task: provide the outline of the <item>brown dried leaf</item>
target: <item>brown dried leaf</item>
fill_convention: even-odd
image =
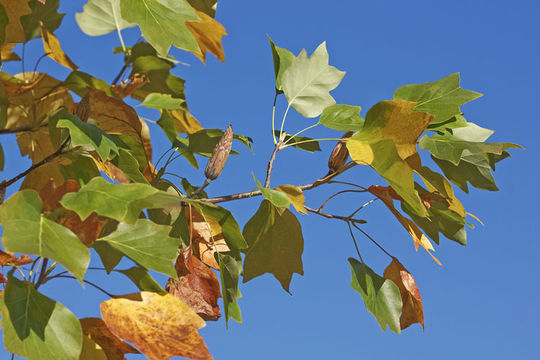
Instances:
[[[217,320],[221,316],[218,300],[221,296],[220,285],[215,273],[196,257],[192,255],[191,247],[183,248],[177,259],[175,267],[179,280],[169,279],[166,288],[168,292],[176,296],[182,300],[194,311],[205,320]]]
[[[120,85],[111,85],[111,90],[117,95],[122,98],[129,96],[134,92],[139,89],[143,86],[150,81],[146,74],[141,74],[135,73],[130,77],[130,81],[127,83],[122,81]]]
[[[374,185],[368,188],[369,192],[381,199],[388,208],[394,215],[411,236],[413,239],[416,250],[418,250],[418,245],[421,245],[439,265],[443,265],[440,262],[430,251],[435,251],[430,241],[416,225],[413,221],[405,217],[394,207],[393,200],[397,198],[401,199],[394,191],[391,187],[376,186]]]
[[[0,283],[7,283],[8,279],[1,273],[0,274]]]
[[[41,33],[43,41],[44,51],[46,55],[58,63],[72,70],[77,70],[78,66],[66,55],[62,49],[59,41],[57,37],[52,33],[45,28],[42,22],[40,22],[41,29]]]
[[[89,338],[101,347],[105,353],[108,360],[124,360],[124,354],[137,354],[140,352],[130,345],[116,337],[107,327],[107,326],[103,320],[98,318],[84,318],[80,320],[82,330],[84,335]]]
[[[223,235],[221,225],[213,219],[208,217],[203,217],[200,213],[193,209],[191,209],[191,217],[187,216],[190,220],[192,243],[195,251],[198,252],[199,257],[203,263],[219,271],[219,266],[214,256],[215,251],[226,252],[230,250],[225,241]]]
[[[71,192],[77,192],[79,189],[79,184],[74,180],[70,179],[65,182],[59,186],[57,186],[54,180],[50,179],[46,185],[40,190],[39,194],[43,204],[42,212],[51,212],[56,210],[62,208],[60,201],[65,194]]]
[[[200,11],[197,11],[197,14],[202,21],[198,22],[187,22],[185,23],[187,27],[191,32],[199,45],[200,53],[192,52],[195,55],[201,59],[205,64],[206,60],[206,53],[207,51],[215,55],[220,61],[225,62],[225,57],[222,42],[222,37],[227,34],[225,28],[217,21],[211,17]]]
[[[24,30],[20,21],[21,16],[27,15],[32,13],[27,1],[0,0],[0,4],[3,6],[6,11],[9,21],[6,27],[5,31],[6,33],[4,43],[22,43],[26,41]]]
[[[386,278],[391,280],[398,286],[402,300],[403,305],[402,310],[402,314],[400,318],[400,326],[402,330],[415,323],[420,323],[423,329],[424,327],[424,323],[423,304],[419,290],[413,277],[395,257],[385,270],[383,276]]]
[[[34,260],[31,258],[26,254],[24,254],[20,255],[22,256],[16,257],[12,254],[7,253],[1,250],[0,251],[0,266],[12,265],[19,266],[25,265],[33,262]]]
[[[132,343],[151,360],[162,360],[167,359],[171,356],[181,356],[193,359],[210,360],[212,357],[197,330],[205,326],[205,322],[180,299],[170,294],[161,294],[149,292],[142,292],[123,296],[119,298],[115,298],[101,303],[101,314],[104,321],[113,334]]]

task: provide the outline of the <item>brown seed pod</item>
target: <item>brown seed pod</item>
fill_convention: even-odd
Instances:
[[[328,161],[328,166],[331,174],[332,173],[339,171],[345,164],[349,155],[348,150],[346,146],[346,141],[339,141],[334,148],[332,152]],[[348,132],[341,138],[349,138],[354,132]]]
[[[207,179],[211,180],[215,180],[221,173],[229,156],[231,149],[232,145],[233,135],[232,127],[230,124],[227,129],[213,150],[212,155],[206,167],[205,171],[205,175]]]
[[[88,120],[90,112],[89,91],[81,100],[78,104],[74,113],[78,116],[80,120],[86,123]]]

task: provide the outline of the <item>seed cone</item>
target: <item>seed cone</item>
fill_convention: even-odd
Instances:
[[[230,153],[232,145],[233,135],[232,127],[230,124],[227,129],[213,150],[212,155],[207,165],[205,170],[205,174],[206,178],[210,180],[214,180],[220,175],[223,170]]]
[[[347,160],[349,155],[348,150],[346,146],[346,141],[339,141],[334,148],[332,152],[328,161],[328,166],[331,174],[340,170],[344,166]],[[347,132],[341,139],[349,138],[354,132]]]

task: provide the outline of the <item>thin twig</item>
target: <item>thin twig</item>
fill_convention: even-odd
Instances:
[[[48,125],[48,123],[45,123],[38,126],[39,127],[33,126],[23,126],[15,128],[9,129],[2,129],[0,130],[0,134],[13,134],[21,132],[27,132],[36,131],[43,127],[49,126]]]
[[[306,210],[313,213],[327,218],[334,219],[338,219],[347,222],[357,223],[361,224],[365,224],[366,222],[365,220],[352,218],[333,214],[329,214],[306,206],[304,206]]]
[[[359,250],[354,234],[351,227],[351,223],[349,222],[347,222],[347,223],[351,237],[352,237],[354,245],[356,249],[358,255],[361,262],[364,263],[364,262],[360,253]]]
[[[353,216],[365,207],[369,205],[375,201],[379,199],[380,198],[375,198],[367,202],[361,206],[348,216],[351,217]]]
[[[83,282],[99,290],[108,296],[112,298],[118,297],[119,296],[110,293],[92,282],[91,282],[87,280],[83,280]],[[68,278],[70,279],[79,280],[73,276],[69,275],[56,275],[55,278]]]
[[[281,136],[279,140],[277,143],[274,148],[273,152],[268,163],[267,170],[267,174],[265,182],[264,187],[267,188],[270,186],[270,182],[271,174],[273,168],[273,164],[275,160],[276,155],[279,150],[281,145],[283,144],[283,139],[282,141]]]
[[[35,288],[38,289],[41,284],[42,284],[46,277],[46,272],[48,264],[49,259],[45,257],[42,263],[39,276],[35,285]]]
[[[336,193],[335,193],[326,199],[317,210],[317,211],[321,211],[328,202],[333,198],[341,194],[346,193],[354,192],[355,193],[362,193],[366,191],[364,190],[359,190],[348,189],[340,191]]]
[[[208,178],[206,178],[204,182],[199,188],[194,191],[189,195],[188,194],[187,198],[191,198],[196,195],[202,191],[209,185],[212,180]]]
[[[375,244],[381,250],[390,257],[393,258],[395,258],[387,251],[376,241],[368,234],[362,229],[355,224],[351,224],[365,236]]]

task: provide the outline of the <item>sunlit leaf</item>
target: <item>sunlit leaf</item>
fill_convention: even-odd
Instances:
[[[96,318],[82,318],[80,321],[84,337],[92,342],[90,344],[99,346],[100,354],[101,352],[106,356],[103,360],[124,360],[124,354],[138,354],[139,352],[130,345],[121,340],[112,333],[102,319]],[[81,358],[81,360],[99,360],[92,357],[88,356],[85,358]],[[84,350],[87,345],[86,342],[83,346],[83,353],[84,355]],[[90,354],[95,354],[95,352]]]
[[[106,34],[115,31],[119,31],[125,28],[131,27],[136,25],[124,20],[120,15],[120,4],[121,0],[89,0],[84,6],[81,13],[76,13],[75,16],[77,23],[83,32],[91,36],[97,36]]]
[[[8,351],[30,360],[55,359],[78,360],[82,346],[82,332],[78,319],[63,305],[39,293],[31,282],[21,281],[11,275],[0,302],[0,310],[2,314],[2,328],[4,335],[4,345]]]
[[[236,252],[226,253],[228,254],[216,252],[216,257],[220,270],[220,280],[222,292],[226,324],[228,324],[229,319],[233,319],[240,323],[242,323],[241,311],[237,300],[242,296],[238,287],[239,281],[239,277],[242,272],[242,261],[240,253],[237,250]]]
[[[2,242],[6,251],[29,253],[52,259],[62,265],[80,280],[84,277],[90,258],[90,254],[88,250],[71,230],[46,218],[41,214],[42,204],[40,197],[35,191],[25,190],[16,193],[0,206],[0,222],[3,226]]]
[[[210,16],[201,11],[197,11],[197,14],[202,21],[190,22],[191,21],[186,22],[186,26],[191,32],[195,38],[199,46],[199,50],[192,52],[205,63],[206,61],[206,52],[209,52],[216,56],[216,58],[223,62],[225,61],[225,56],[222,43],[222,37],[227,34],[225,28],[217,21]]]
[[[364,300],[367,310],[373,314],[384,332],[388,326],[392,332],[401,333],[400,320],[400,316],[402,309],[402,301],[400,295],[399,289],[393,281],[384,278],[378,275],[370,268],[366,265],[353,258],[349,258],[352,274],[351,287],[355,290],[359,292]]]
[[[79,71],[72,71],[64,81],[64,85],[70,90],[77,94],[78,96],[83,97],[88,93],[88,88],[91,88],[105,92],[109,96],[115,96],[111,89],[109,85],[104,81],[100,79],[94,77],[86,73]]]
[[[195,359],[207,360],[212,359],[204,342],[197,330],[205,326],[205,322],[183,302],[172,294],[160,294],[148,292],[142,292],[108,300],[101,303],[101,313],[104,321],[113,334],[132,343],[151,360],[166,359],[172,356],[180,356]]]
[[[291,202],[288,196],[283,192],[276,190],[268,188],[263,187],[261,183],[257,179],[253,173],[254,179],[256,183],[264,198],[269,201],[274,205],[278,207],[288,208]]]
[[[335,130],[344,131],[356,131],[361,130],[364,124],[364,119],[359,115],[361,108],[360,106],[345,105],[339,104],[337,105],[332,105],[324,109],[319,120],[322,125]]]
[[[279,209],[267,200],[264,200],[255,214],[246,224],[243,231],[244,236],[249,246],[245,256],[243,281],[246,282],[265,273],[272,273],[281,284],[284,289],[288,292],[293,273],[303,274],[302,254],[304,243],[300,224],[294,215],[287,209]]]
[[[124,223],[120,223],[116,231],[105,237],[99,239],[96,241],[104,241],[140,265],[145,268],[154,270],[176,278],[176,274],[173,267],[174,262],[176,258],[176,251],[180,243],[180,239],[169,237],[170,226],[159,225],[145,219],[140,219],[132,225]]]
[[[60,43],[58,39],[52,32],[48,31],[41,22],[41,35],[43,40],[44,50],[45,54],[58,63],[72,70],[77,70],[78,66],[65,54],[61,47]]]
[[[303,192],[299,187],[292,185],[282,185],[275,188],[277,190],[282,192],[286,194],[296,211],[300,213],[307,214],[307,211],[304,206],[305,198]]]
[[[197,42],[189,30],[186,25],[186,21],[199,21],[199,18],[194,10],[186,0],[147,0],[143,1],[135,0],[123,0],[120,4],[121,14],[122,18],[127,21],[138,24],[145,39],[162,55],[166,55],[171,45],[181,49],[193,52],[200,51]]]
[[[400,326],[401,330],[406,328],[415,323],[420,323],[424,329],[424,322],[423,305],[420,293],[415,281],[411,274],[403,266],[395,257],[385,270],[383,274],[385,278],[393,281],[398,286],[402,302],[402,313],[400,319]]]
[[[345,74],[345,73],[328,64],[328,55],[325,41],[312,53],[311,57],[308,57],[305,49],[294,59],[291,64],[283,73],[281,77],[281,85],[290,105],[302,115],[309,118],[318,116],[328,106],[335,104],[335,101],[329,92],[338,86]]]
[[[268,39],[271,47],[274,66],[275,78],[275,85],[277,93],[283,93],[281,82],[281,78],[283,73],[291,64],[295,58],[294,54],[289,51],[289,50],[276,46],[268,35]]]
[[[169,94],[149,93],[141,104],[142,105],[150,108],[171,110],[175,109],[179,109],[184,101],[182,99],[174,98]]]
[[[461,115],[460,106],[483,95],[469,90],[465,90],[460,87],[460,78],[459,73],[454,73],[440,80],[430,83],[407,85],[400,87],[394,94],[394,99],[402,99],[418,103],[414,107],[414,111],[420,111],[435,115],[433,123],[439,123],[451,118],[452,116]]]

